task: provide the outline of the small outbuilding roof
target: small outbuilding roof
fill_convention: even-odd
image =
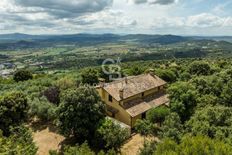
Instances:
[[[134,117],[143,113],[153,108],[154,108],[158,107],[162,105],[169,105],[169,99],[167,94],[161,92],[155,95],[147,97],[144,99],[136,99],[127,104],[128,103],[123,104],[126,106],[124,107],[131,117]]]

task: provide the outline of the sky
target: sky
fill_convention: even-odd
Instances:
[[[0,0],[0,34],[13,33],[42,34],[63,34],[86,33],[95,33],[100,34],[104,33],[127,34],[162,34],[185,35],[217,36],[221,35],[232,36],[232,0]]]

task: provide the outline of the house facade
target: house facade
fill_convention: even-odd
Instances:
[[[146,112],[151,109],[164,105],[168,105],[169,103],[168,95],[166,94],[165,89],[166,82],[161,79],[157,76],[151,73],[143,74],[138,76],[134,76],[123,78],[119,80],[109,83],[104,83],[103,80],[97,88],[97,90],[102,99],[106,103],[107,113],[108,115],[128,125],[133,128],[137,119],[142,119],[146,118]]]

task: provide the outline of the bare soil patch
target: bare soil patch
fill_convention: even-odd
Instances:
[[[55,150],[59,151],[65,144],[69,144],[73,143],[63,137],[62,135],[58,134],[57,130],[54,126],[54,125],[48,123],[44,124],[38,122],[30,125],[31,130],[32,128],[33,134],[33,138],[35,143],[38,148],[38,150],[37,154],[40,155],[47,155],[49,154],[49,150]],[[144,137],[140,136],[139,134],[135,134],[125,143],[121,149],[121,154],[124,155],[137,155],[139,152],[140,148],[142,148],[144,143]],[[146,140],[151,140],[155,138],[153,138],[146,138]]]
[[[30,125],[31,128],[33,132],[33,138],[35,143],[38,148],[38,150],[37,154],[40,155],[47,155],[49,154],[49,150],[58,150],[63,146],[61,145],[65,139],[66,138],[59,134],[58,135],[57,129],[51,124],[42,124],[38,122]]]

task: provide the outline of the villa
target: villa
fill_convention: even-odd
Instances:
[[[102,80],[97,88],[97,90],[102,99],[106,104],[107,110],[107,114],[111,117],[128,125],[133,128],[137,119],[142,119],[146,118],[146,112],[151,109],[161,106],[169,106],[169,101],[168,96],[165,91],[166,82],[151,72],[150,73],[144,74],[137,76],[126,77],[110,83],[106,83]]]

